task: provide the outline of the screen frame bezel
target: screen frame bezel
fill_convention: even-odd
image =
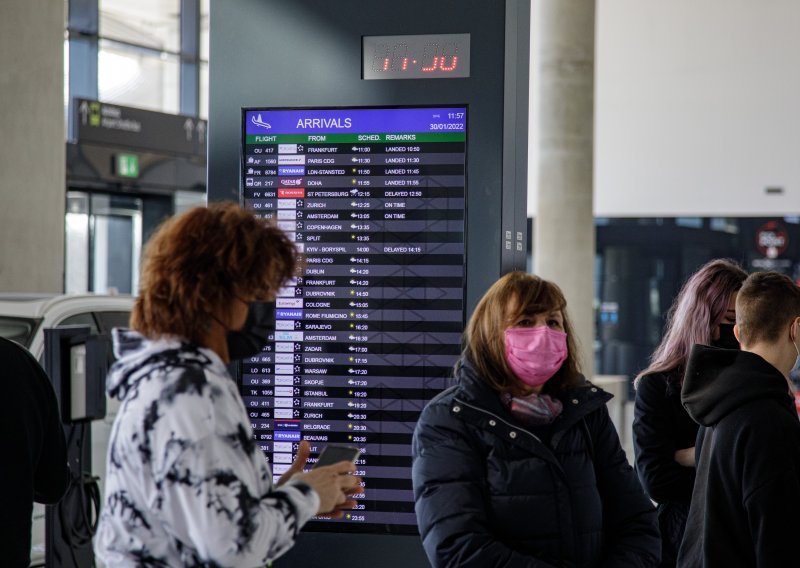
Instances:
[[[468,221],[469,203],[469,163],[470,131],[469,126],[470,104],[448,103],[444,104],[388,105],[343,105],[321,106],[240,106],[240,129],[238,188],[238,203],[242,208],[246,208],[244,177],[247,140],[247,112],[293,111],[382,110],[406,110],[435,108],[464,110],[465,114],[464,121],[464,159],[463,256],[462,329],[466,328],[468,308],[467,286],[468,282],[468,259],[469,225]],[[364,525],[352,523],[317,521],[313,518],[303,528],[304,532],[335,533],[414,536],[419,534],[418,525],[386,524],[371,523]],[[239,360],[231,364],[230,369],[240,395],[242,389],[243,361]],[[372,529],[376,526],[383,526],[384,530]]]

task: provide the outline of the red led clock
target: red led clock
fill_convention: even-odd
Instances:
[[[430,34],[426,35],[368,36],[362,37],[362,76],[365,80],[388,79],[417,79],[462,78],[470,76],[470,34]]]

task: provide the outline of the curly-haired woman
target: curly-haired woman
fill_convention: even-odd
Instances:
[[[686,363],[693,344],[699,344],[738,349],[738,343],[733,333],[736,296],[747,275],[737,263],[719,258],[706,263],[686,282],[668,313],[665,332],[661,342],[651,358],[651,363],[636,379],[635,415],[633,429],[636,469],[646,493],[657,503],[662,542],[662,568],[674,568],[684,531],[695,480],[695,441],[699,426],[690,417],[681,402],[681,390]]]
[[[261,566],[290,549],[301,526],[317,513],[330,513],[353,504],[347,498],[360,483],[348,461],[300,474],[308,456],[308,443],[303,443],[294,464],[275,486],[263,451],[254,443],[251,426],[236,385],[226,370],[238,334],[246,334],[260,303],[273,300],[279,288],[296,272],[296,248],[280,230],[232,203],[195,208],[164,223],[148,244],[142,266],[141,289],[131,317],[132,330],[115,330],[115,351],[118,357],[108,377],[108,394],[120,399],[121,405],[113,426],[108,453],[106,495],[95,543],[96,554],[109,566]]]

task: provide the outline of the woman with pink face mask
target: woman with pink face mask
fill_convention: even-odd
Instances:
[[[580,374],[577,352],[563,294],[555,284],[529,274],[512,272],[495,283],[477,305],[465,331],[463,356],[455,368],[457,384],[433,399],[422,413],[413,437],[413,483],[419,529],[427,555],[433,567],[642,567],[658,565],[661,548],[655,512],[625,456],[605,405],[611,396],[591,384]]]

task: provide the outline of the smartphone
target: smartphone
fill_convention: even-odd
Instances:
[[[347,461],[354,462],[360,456],[360,451],[358,448],[350,446],[334,445],[327,445],[321,452],[316,463],[312,467],[312,469],[323,466],[331,465],[343,461]]]

